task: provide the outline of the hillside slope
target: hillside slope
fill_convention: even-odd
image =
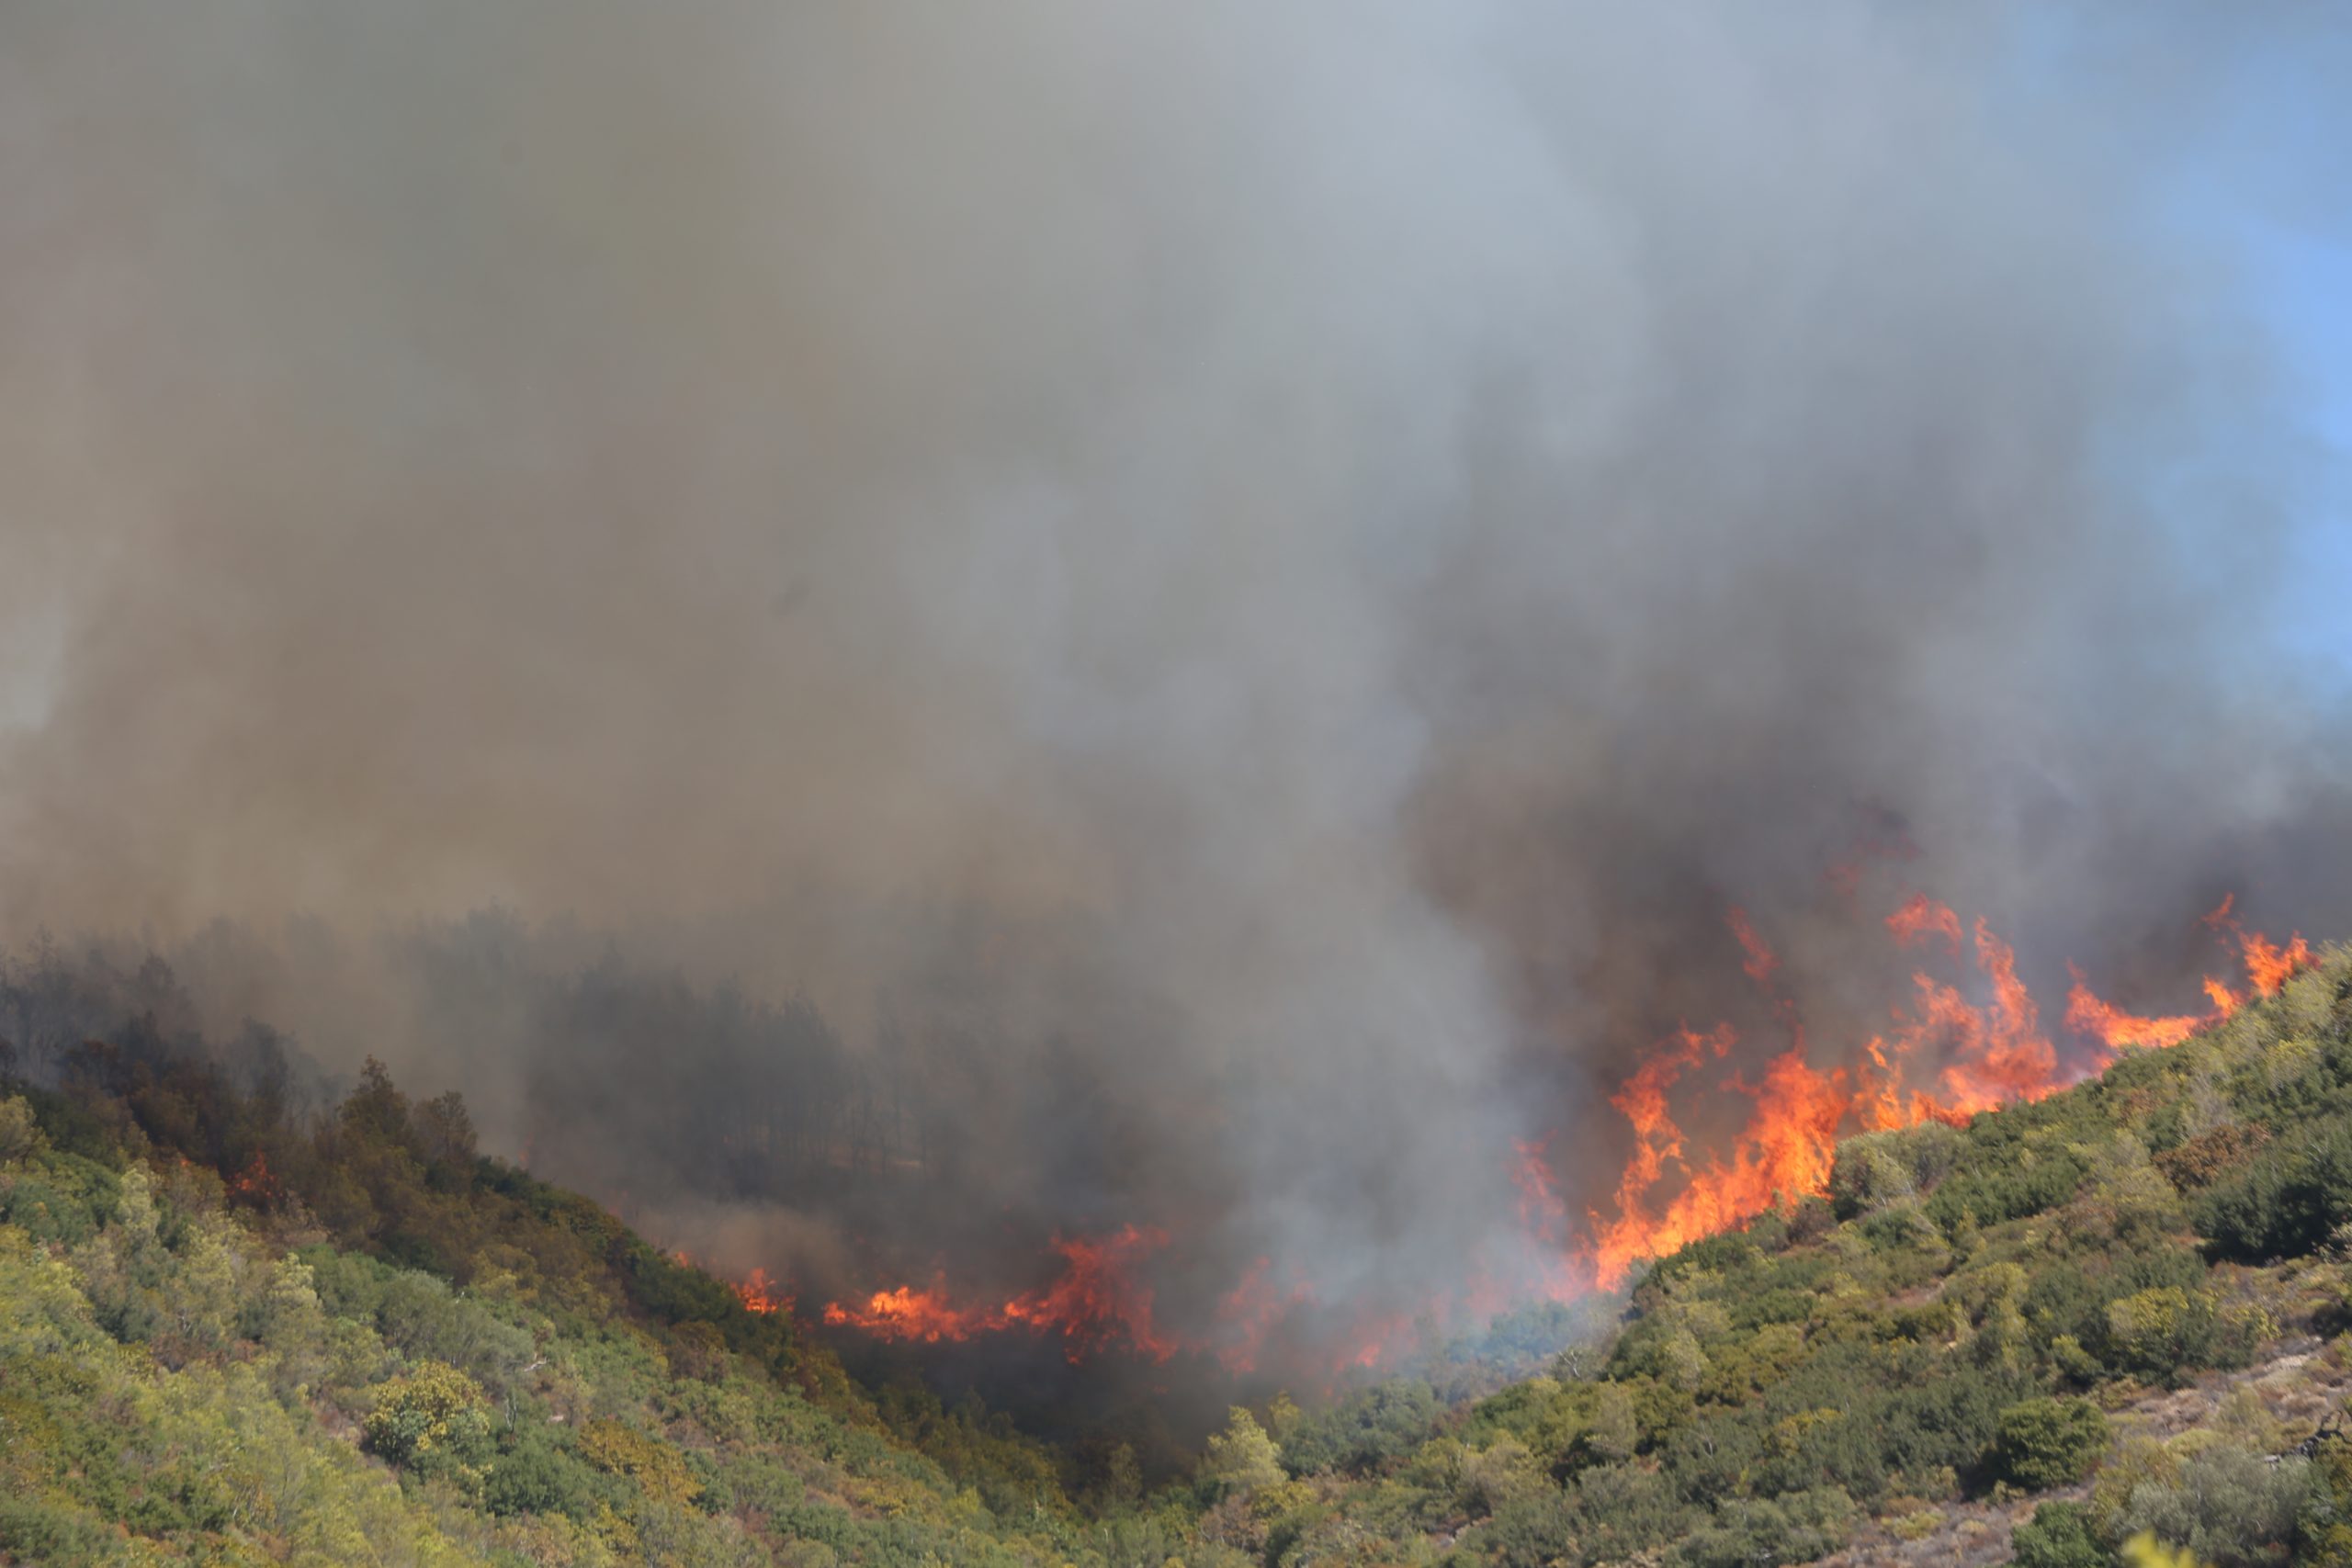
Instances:
[[[2352,956],[2336,950],[2267,1001],[2172,1049],[2135,1053],[2072,1091],[1974,1118],[1851,1139],[1840,1146],[1829,1194],[1685,1248],[1647,1271],[1619,1329],[1538,1377],[1443,1416],[1421,1442],[1368,1436],[1326,1462],[1329,1436],[1283,1443],[1289,1477],[1210,1512],[1207,1532],[1283,1561],[1595,1562],[2004,1562],[2042,1566],[2105,1563],[2142,1531],[2222,1564],[2352,1562],[2352,1442],[2321,1440],[2312,1457],[2271,1458],[2312,1434],[2352,1376]]]
[[[413,1105],[373,1066],[345,1101],[315,1120],[138,1028],[70,1054],[50,1084],[0,1092],[0,1560],[26,1562],[947,1562],[1149,1564],[1762,1562],[2103,1563],[2143,1530],[2218,1563],[2352,1562],[2352,1441],[2288,1457],[2352,1383],[2352,954],[2338,951],[2223,1025],[2041,1102],[1843,1144],[1829,1191],[1657,1262],[1623,1303],[1532,1310],[1321,1408],[1238,1412],[1193,1473],[1146,1495],[1129,1458],[1057,1451],[978,1409],[858,1387],[826,1350],[585,1201],[479,1155],[455,1097]],[[1544,1374],[1497,1385],[1540,1348]]]
[[[130,1045],[83,1047],[54,1090],[14,1085],[0,1105],[0,1560],[22,1562],[1046,1562],[1103,1548],[1060,1487],[1056,1456],[977,1412],[948,1413],[919,1393],[870,1397],[779,1313],[752,1311],[726,1285],[654,1248],[594,1204],[477,1155],[455,1098],[412,1107],[378,1068],[322,1125],[306,1130],[202,1063]]]

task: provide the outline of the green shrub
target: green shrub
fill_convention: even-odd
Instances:
[[[489,1435],[488,1403],[481,1388],[461,1371],[446,1363],[428,1361],[411,1373],[392,1378],[377,1387],[363,1427],[371,1449],[395,1464],[411,1465],[441,1449],[461,1455]]]
[[[1361,1475],[1405,1457],[1432,1433],[1439,1410],[1433,1391],[1426,1382],[1399,1380],[1379,1384],[1300,1423],[1282,1442],[1282,1461],[1290,1473],[1301,1475],[1340,1470]]]
[[[1226,1431],[1208,1437],[1200,1473],[1220,1492],[1248,1495],[1281,1483],[1284,1478],[1276,1446],[1247,1408],[1233,1406]]]
[[[1645,1553],[1688,1534],[1706,1517],[1676,1496],[1666,1476],[1634,1464],[1614,1464],[1590,1470],[1578,1476],[1575,1488],[1583,1562],[1619,1562]]]
[[[652,1501],[674,1505],[691,1504],[700,1494],[702,1485],[675,1445],[637,1430],[617,1420],[602,1418],[587,1422],[579,1434],[580,1454],[599,1470],[631,1483]]]
[[[2232,1568],[2285,1562],[2305,1508],[2315,1494],[2315,1480],[2309,1462],[2293,1457],[2274,1465],[2240,1448],[2215,1448],[2188,1460],[2175,1483],[2146,1481],[2133,1488],[2114,1533],[2125,1538],[2147,1531],[2167,1543],[2187,1548],[2197,1562]]]
[[[2012,1537],[2013,1562],[2017,1568],[2108,1568],[2114,1559],[2100,1544],[2090,1525],[2087,1510],[2078,1503],[2046,1503],[2038,1506],[2031,1520],[2016,1528]]]
[[[0,1101],[0,1166],[33,1157],[47,1149],[47,1139],[39,1127],[32,1106],[22,1096],[11,1096]]]
[[[2087,1399],[2032,1398],[2002,1410],[1984,1460],[1988,1480],[2007,1483],[2028,1491],[2044,1491],[2083,1480],[2109,1444],[2110,1435],[2105,1416]]]
[[[2217,1258],[2256,1262],[2310,1255],[2326,1243],[2335,1228],[2352,1217],[2352,1122],[2340,1122],[2269,1144],[2237,1171],[2206,1188],[2194,1209],[2196,1224]]]
[[[2170,1380],[2189,1368],[2211,1364],[2223,1338],[2222,1325],[2208,1290],[2185,1290],[2176,1285],[2144,1290],[2109,1303],[2105,1313],[2104,1359],[2109,1365],[2144,1378]]]
[[[2257,1123],[2236,1122],[2215,1127],[2154,1156],[2154,1164],[2180,1190],[2188,1191],[2208,1187],[2247,1165],[2269,1139],[2269,1130]]]
[[[497,1452],[486,1468],[481,1492],[482,1505],[494,1514],[561,1514],[582,1521],[592,1517],[599,1503],[617,1503],[621,1492],[612,1482],[582,1461],[569,1436],[541,1421],[502,1434]]]
[[[1718,1508],[1713,1524],[1694,1532],[1679,1548],[1679,1561],[1691,1568],[1752,1568],[1756,1564],[1808,1562],[1838,1550],[1850,1536],[1856,1514],[1851,1499],[1836,1487],[1789,1494],[1770,1501],[1735,1500]]]
[[[1829,1181],[1830,1202],[1838,1219],[1851,1219],[1894,1201],[1925,1194],[1955,1168],[1966,1145],[1960,1131],[1939,1122],[1928,1122],[1911,1128],[1861,1134],[1838,1145]]]
[[[0,1498],[0,1551],[6,1561],[32,1563],[101,1562],[109,1561],[118,1538],[113,1529],[86,1512],[28,1498]]]

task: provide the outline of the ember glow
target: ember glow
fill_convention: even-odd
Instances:
[[[229,1193],[263,1207],[273,1205],[283,1196],[282,1188],[269,1168],[265,1152],[256,1151],[249,1162],[227,1185]]]

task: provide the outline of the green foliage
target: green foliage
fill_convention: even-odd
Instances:
[[[2268,1130],[2257,1123],[2233,1122],[2211,1129],[2155,1156],[2155,1163],[2177,1189],[2185,1191],[2204,1188],[2246,1165],[2268,1140]]]
[[[2283,1438],[2251,1393],[2169,1443],[2143,1435],[2145,1388],[2247,1363],[2270,1322],[2326,1325],[2347,1293],[2341,1226],[2352,1194],[2352,1046],[2342,1027],[2352,959],[2330,964],[2196,1042],[2127,1057],[2097,1084],[1971,1121],[1853,1140],[1839,1151],[1828,1201],[1811,1200],[1658,1260],[1631,1297],[1526,1312],[1453,1344],[1430,1369],[1301,1411],[1287,1400],[1228,1416],[1188,1483],[1148,1494],[1132,1434],[1101,1433],[1057,1449],[1022,1436],[1003,1416],[907,1383],[867,1393],[780,1315],[750,1314],[722,1283],[650,1246],[594,1204],[481,1156],[455,1097],[412,1100],[379,1068],[318,1123],[303,1123],[145,1040],[62,1053],[63,1087],[0,1096],[0,1556],[40,1561],[988,1563],[1112,1568],[1405,1562],[1518,1564],[1797,1562],[1839,1549],[1864,1527],[1919,1539],[1971,1494],[2068,1486],[2097,1469],[2088,1502],[2043,1505],[2013,1536],[2028,1568],[2103,1562],[2134,1531],[2190,1545],[2205,1562],[2352,1563],[2352,1454],[2263,1464]],[[2231,1260],[2312,1259],[2247,1271]]]
[[[412,1464],[438,1450],[455,1452],[462,1457],[479,1449],[491,1434],[487,1399],[480,1386],[458,1369],[438,1361],[426,1361],[413,1372],[391,1379],[376,1389],[363,1426],[370,1447],[395,1464]]]
[[[1360,1474],[1375,1471],[1402,1458],[1428,1437],[1439,1410],[1433,1392],[1426,1382],[1402,1380],[1380,1383],[1300,1422],[1281,1444],[1282,1461],[1291,1473],[1303,1475],[1339,1471]]]
[[[1132,1455],[1102,1547],[1087,1543],[1047,1450],[977,1405],[944,1412],[934,1397],[871,1401],[777,1316],[751,1314],[722,1284],[655,1251],[592,1203],[479,1157],[454,1097],[412,1104],[379,1070],[312,1134],[263,1117],[200,1068],[165,1055],[93,1049],[77,1056],[71,1092],[0,1096],[0,1555],[7,1561],[668,1562],[1084,1563],[1149,1551],[1154,1565],[1184,1548],[1186,1523],[1147,1519]],[[424,1257],[447,1274],[401,1266]]]
[[[14,1165],[47,1148],[47,1139],[40,1130],[29,1102],[19,1094],[0,1100],[0,1166]]]
[[[588,1423],[580,1433],[579,1452],[594,1467],[628,1482],[647,1497],[657,1503],[681,1505],[692,1502],[704,1490],[675,1447],[638,1431],[616,1420],[600,1419]]]
[[[1852,1502],[1840,1489],[1833,1487],[1785,1494],[1770,1501],[1736,1501],[1723,1506],[1711,1524],[1693,1532],[1680,1549],[1679,1560],[1691,1568],[1749,1568],[1756,1564],[1807,1562],[1843,1547],[1857,1517]]]
[[[2108,1303],[2105,1314],[2104,1359],[2114,1368],[2153,1381],[2170,1381],[2187,1368],[2234,1364],[2246,1349],[2241,1326],[2225,1320],[2207,1289],[2167,1285],[2143,1291]]]
[[[1838,1146],[1829,1182],[1830,1202],[1838,1219],[1850,1219],[1890,1203],[1924,1195],[1955,1168],[1967,1145],[1963,1134],[1941,1122],[1928,1122],[1909,1129],[1867,1134],[1846,1141]]]
[[[568,1435],[541,1422],[508,1429],[498,1435],[495,1450],[488,1461],[480,1491],[483,1506],[495,1515],[554,1514],[583,1522],[593,1517],[599,1506],[610,1509],[624,1497],[620,1487],[609,1483],[579,1456]]]
[[[2263,1458],[2234,1447],[2219,1447],[2193,1456],[2182,1465],[2177,1482],[2146,1481],[2133,1488],[2114,1532],[2122,1538],[2146,1532],[2169,1544],[2187,1548],[2196,1561],[2230,1568],[2286,1562],[2314,1487],[2310,1465],[2297,1458],[2268,1464]]]
[[[1236,1406],[1231,1409],[1227,1428],[1208,1438],[1202,1467],[1203,1477],[1223,1492],[1247,1495],[1281,1482],[1284,1475],[1275,1443],[1246,1408]]]
[[[2013,1561],[2017,1568],[2109,1568],[2113,1555],[2101,1545],[2092,1529],[2086,1509],[2078,1503],[2046,1503],[2040,1506],[2030,1521],[2016,1528],[2012,1537]]]
[[[2325,1243],[2337,1226],[2352,1219],[2352,1122],[2335,1121],[2268,1144],[2236,1171],[2214,1182],[2201,1195],[2194,1212],[2198,1226],[2218,1257],[2252,1261],[2309,1255]]]
[[[362,1255],[316,1248],[305,1254],[322,1308],[335,1316],[368,1322],[389,1345],[412,1359],[445,1361],[462,1370],[493,1393],[503,1392],[536,1356],[530,1331],[503,1318],[483,1302],[459,1294],[444,1280],[413,1269],[397,1269]]]
[[[2041,1398],[2024,1401],[2000,1412],[1985,1461],[1990,1477],[2030,1492],[2066,1485],[2085,1477],[2111,1441],[2107,1420],[2095,1404],[2080,1398]]]

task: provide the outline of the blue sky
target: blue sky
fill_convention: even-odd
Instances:
[[[2301,389],[2296,402],[2313,431],[2328,439],[2340,453],[2352,446],[2352,245],[2344,239],[2275,228],[2250,233],[2246,241],[2248,264],[2272,332],[2287,352]],[[2347,147],[2347,164],[2352,164],[2352,147]]]
[[[2255,7],[2219,90],[2201,106],[2210,118],[2190,130],[2189,151],[2165,196],[2167,220],[2218,251],[2240,279],[2257,330],[2265,334],[2285,379],[2275,418],[2286,428],[2262,431],[2264,447],[2277,446],[2296,468],[2285,490],[2290,510],[2290,546],[2295,558],[2285,606],[2287,641],[2342,689],[2352,688],[2352,10],[2281,6],[2269,15],[2297,24],[2266,30]]]
[[[2289,588],[2289,646],[2332,668],[2340,683],[2352,684],[2352,248],[2341,236],[2256,225],[2243,241],[2254,296],[2291,377],[2286,401],[2291,416],[2315,446],[2312,484],[2295,497],[2303,513],[2294,524],[2299,570]]]
[[[2220,312],[2222,332],[2244,332],[2247,353],[2277,374],[2261,403],[2210,410],[2223,425],[2205,433],[2213,445],[2183,455],[2184,468],[2137,474],[2161,513],[2169,491],[2193,497],[2176,520],[2190,531],[2231,525],[2198,481],[2247,474],[2290,559],[2278,595],[2256,609],[2317,694],[2352,702],[2352,6],[2327,0],[2229,7],[2148,0],[2067,5],[2060,2],[2017,11],[2018,83],[2030,92],[2075,101],[2086,81],[2137,85],[2146,113],[2114,126],[2120,157],[2145,172],[2160,243],[2191,269],[2187,286],[2199,304]]]

